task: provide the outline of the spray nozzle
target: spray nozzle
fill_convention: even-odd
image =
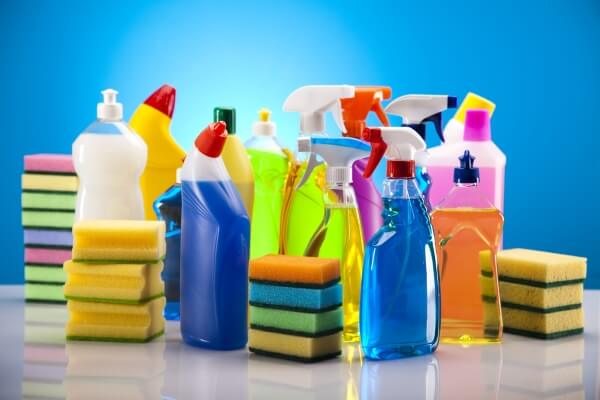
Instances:
[[[346,131],[343,120],[340,99],[346,98],[354,96],[354,87],[347,85],[309,85],[300,88],[291,93],[285,101],[283,107],[284,111],[300,112],[301,116],[300,127],[301,132],[305,134],[324,133],[325,127],[325,120],[324,113],[331,112],[335,122],[342,131]]]
[[[469,150],[465,150],[463,155],[459,157],[460,167],[454,168],[454,182],[456,183],[469,184],[478,183],[480,178],[479,173],[479,168],[475,167],[474,166],[475,157],[471,155]]]
[[[444,141],[442,125],[442,112],[449,108],[456,108],[457,104],[457,98],[453,96],[441,95],[406,95],[398,98],[388,104],[385,111],[390,114],[402,116],[404,126],[413,128],[425,141],[426,137],[426,131],[425,122],[433,122],[437,133],[441,141]]]
[[[347,130],[345,136],[357,138],[361,138],[362,132],[366,126],[366,122],[369,112],[374,112],[384,126],[389,126],[389,121],[382,105],[380,101],[389,99],[391,96],[391,88],[383,86],[356,86],[354,97],[341,100],[344,123]]]
[[[97,118],[101,120],[110,121],[118,121],[122,120],[123,112],[123,108],[122,104],[117,102],[118,91],[111,89],[107,89],[101,92],[103,96],[103,103],[98,103],[97,108]]]
[[[365,128],[362,135],[362,139],[371,143],[371,154],[363,175],[366,178],[370,177],[384,155],[388,160],[388,177],[407,177],[405,173],[399,174],[399,171],[409,170],[414,172],[414,161],[417,153],[425,150],[425,142],[414,129],[407,127],[382,127],[378,128]],[[399,167],[394,163],[394,168],[390,168],[390,162],[401,162],[406,164],[409,168]]]
[[[329,137],[322,135],[316,135],[309,137],[300,137],[297,141],[299,152],[309,152],[312,154],[317,154],[327,163],[326,182],[331,183],[345,184],[352,182],[352,165],[355,161],[368,156],[372,148],[362,141],[354,138],[338,137]],[[299,187],[307,180],[303,179]]]

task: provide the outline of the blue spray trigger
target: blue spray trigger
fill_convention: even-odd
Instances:
[[[422,121],[423,123],[428,122],[432,122],[434,125],[437,134],[441,141],[441,142],[445,142],[445,139],[443,135],[442,120],[442,113],[440,112],[435,114],[434,114],[426,118]]]

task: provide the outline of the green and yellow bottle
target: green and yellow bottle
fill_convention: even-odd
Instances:
[[[252,167],[254,178],[254,203],[252,215],[250,256],[254,258],[269,254],[278,254],[279,250],[280,223],[283,201],[283,189],[288,170],[288,156],[276,139],[276,124],[270,120],[271,111],[262,108],[259,112],[259,120],[253,124],[253,135],[245,144]]]

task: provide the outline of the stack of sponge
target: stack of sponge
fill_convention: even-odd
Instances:
[[[586,258],[522,249],[511,249],[499,252],[497,258],[502,312],[505,332],[545,339],[554,339],[583,332],[584,321],[582,304],[583,300],[583,283],[586,276]]]
[[[50,154],[37,154],[24,156],[24,166],[25,172],[22,176],[22,221],[24,229],[25,257],[25,297],[27,302],[65,303],[62,287],[65,281],[65,275],[62,269],[62,263],[71,257],[72,238],[71,229],[73,223],[78,181],[70,155]]]
[[[249,350],[255,353],[306,362],[314,362],[341,355],[341,337],[342,325],[341,294],[339,264],[338,260],[277,255],[269,255],[250,261],[250,315]]]
[[[67,307],[69,314],[66,330],[67,339],[74,340],[123,341],[126,342],[147,342],[162,334],[164,330],[164,320],[162,314],[165,303],[164,294],[164,284],[160,276],[163,266],[163,260],[165,253],[165,226],[163,221],[82,221],[75,224],[73,228],[74,243],[73,250],[73,259],[65,262],[64,269],[67,275],[64,293],[68,301]]]

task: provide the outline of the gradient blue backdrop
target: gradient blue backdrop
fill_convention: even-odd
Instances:
[[[469,89],[492,99],[498,104],[493,121],[493,138],[507,155],[505,245],[544,249],[589,257],[588,287],[600,287],[600,254],[598,201],[600,132],[598,128],[600,108],[600,4],[597,0],[488,2],[476,1],[358,1],[240,2],[110,1],[5,1],[0,7],[0,64],[3,152],[0,161],[5,176],[0,204],[4,214],[0,283],[17,283],[23,280],[22,232],[20,226],[20,178],[23,154],[41,152],[70,152],[71,142],[94,117],[102,88],[118,88],[127,116],[156,88],[167,81],[178,89],[173,131],[178,141],[188,149],[197,132],[209,122],[214,105],[235,105],[238,109],[238,132],[245,141],[260,106],[272,108],[282,142],[293,147],[298,116],[280,112],[284,97],[300,85],[321,83],[384,84],[392,86],[395,96],[410,93],[446,93],[462,97]]]

